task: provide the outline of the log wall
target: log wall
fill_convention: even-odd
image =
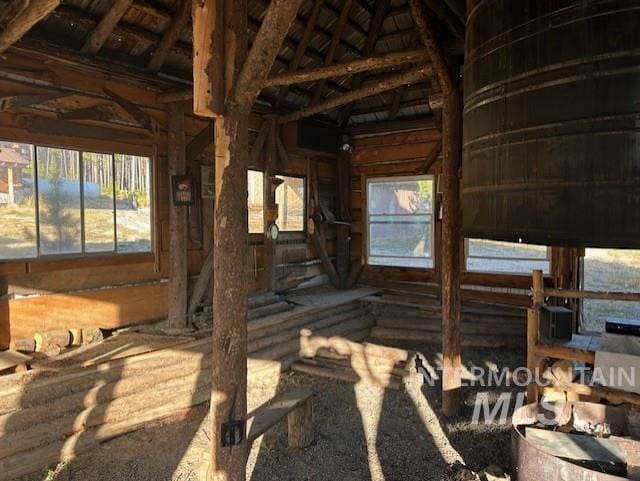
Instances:
[[[0,91],[3,96],[38,94],[62,91],[71,94],[36,106],[14,108],[0,112],[0,139],[18,142],[146,156],[153,161],[153,209],[154,249],[152,253],[50,258],[22,261],[0,261],[0,349],[8,347],[11,338],[31,335],[35,330],[88,325],[109,328],[161,319],[166,316],[169,251],[169,220],[170,182],[167,163],[167,106],[159,101],[159,94],[178,87],[165,81],[151,82],[134,77],[123,78],[91,66],[59,61],[51,56],[34,52],[25,53],[10,50],[0,62]],[[304,233],[286,233],[281,236],[276,253],[276,276],[281,286],[290,287],[323,272],[316,255]],[[212,200],[204,200],[199,209],[193,209],[192,234],[187,242],[188,274],[193,277],[198,274],[211,246]],[[334,195],[335,157],[291,149],[288,163],[278,173],[306,175],[309,162],[317,162],[323,194],[332,205]],[[248,236],[247,280],[253,292],[262,288],[262,235]],[[104,93],[107,88],[128,100],[158,122],[161,130],[153,134],[143,128],[125,111]],[[114,114],[107,120],[85,120],[61,121],[58,114],[97,106],[108,105]],[[207,121],[193,115],[191,101],[186,101],[184,125],[187,144],[207,126]],[[200,182],[200,165],[212,165],[212,145],[187,165],[187,171]],[[252,140],[263,122],[260,116],[253,115],[249,121]],[[331,238],[328,251],[335,252],[335,241]],[[261,169],[264,161],[261,156],[254,168]]]

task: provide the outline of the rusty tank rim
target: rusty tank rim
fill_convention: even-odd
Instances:
[[[512,416],[511,437],[512,459],[512,469],[515,480],[520,481],[631,481],[630,478],[601,473],[564,460],[541,450],[529,443],[524,435],[523,428],[535,424],[531,421],[542,414],[546,419],[554,418],[560,426],[570,420],[573,406],[590,405],[594,403],[576,402],[574,403],[556,403],[551,411],[543,409],[539,404],[535,403],[525,405],[516,410]]]

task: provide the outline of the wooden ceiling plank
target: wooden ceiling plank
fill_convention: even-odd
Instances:
[[[332,38],[324,60],[324,66],[328,66],[332,64],[346,23],[349,17],[353,3],[353,0],[345,0],[340,16],[334,30]],[[322,93],[326,84],[326,80],[321,80],[316,86],[310,105],[314,105],[318,103],[322,95]]]
[[[115,28],[118,23],[131,6],[133,0],[117,0],[108,12],[104,16],[86,40],[81,50],[84,53],[95,54],[100,50]]]
[[[413,82],[419,81],[431,75],[431,66],[422,66],[385,78],[349,92],[340,96],[336,96],[318,104],[280,117],[278,121],[280,124],[294,121],[336,108],[343,105],[352,103],[358,100],[385,92]]]
[[[313,34],[319,15],[321,8],[324,4],[324,0],[315,0],[312,10],[307,21],[303,35],[296,49],[293,57],[288,67],[288,72],[290,73],[296,71],[300,65]],[[277,111],[285,99],[289,90],[288,85],[293,82],[282,84],[276,101],[274,107]]]
[[[406,51],[387,53],[331,65],[314,69],[306,69],[279,75],[270,78],[265,81],[265,87],[310,82],[335,77],[339,77],[372,70],[395,67],[409,63],[417,63],[424,64],[428,59],[428,55],[424,48]]]
[[[269,74],[284,40],[303,0],[272,0],[266,13],[259,31],[243,65],[232,93],[231,98],[240,108],[250,110],[263,85],[266,78]]]
[[[182,32],[186,27],[191,16],[191,12],[192,0],[183,0],[176,15],[154,51],[151,58],[148,63],[147,68],[152,71],[156,72],[160,70],[164,64],[168,55],[179,38]]]
[[[4,29],[0,35],[0,55],[4,52],[18,41],[36,24],[59,6],[61,0],[42,0],[36,1],[16,0],[2,13],[1,26]]]

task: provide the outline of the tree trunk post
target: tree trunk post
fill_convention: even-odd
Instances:
[[[168,311],[168,325],[173,328],[177,328],[186,326],[187,300],[187,219],[186,206],[175,206],[170,198],[169,227],[170,245],[169,262]],[[175,102],[168,105],[168,168],[170,176],[185,174],[186,169],[184,121],[184,105],[180,102]]]
[[[461,304],[460,290],[461,270],[460,247],[461,243],[461,218],[459,170],[461,162],[461,102],[459,89],[455,88],[446,97],[444,106],[443,119],[443,169],[444,179],[442,233],[442,269],[443,361],[443,411],[447,417],[457,416],[459,410],[461,395],[461,367],[460,318]]]

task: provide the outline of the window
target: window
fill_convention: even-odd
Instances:
[[[264,175],[262,171],[248,170],[248,219],[249,233],[264,233],[264,204],[263,179]]]
[[[478,239],[466,239],[466,267],[469,272],[481,272],[530,275],[534,269],[539,269],[548,274],[550,270],[549,251],[548,247],[535,245]]]
[[[301,177],[281,176],[276,177],[284,181],[276,188],[276,202],[278,206],[278,217],[276,223],[281,231],[290,232],[300,232],[304,231],[305,219],[305,179]]]
[[[584,255],[582,274],[582,286],[584,290],[620,292],[640,292],[640,250],[587,248]],[[581,304],[581,316],[580,329],[587,331],[604,331],[605,323],[608,318],[640,319],[640,305],[636,302],[587,299],[582,299]]]
[[[367,183],[368,263],[372,265],[427,268],[433,268],[433,189],[434,185],[433,176],[417,176],[386,179],[370,179]]]
[[[37,242],[34,162],[35,153],[32,145],[9,142],[0,142],[0,223],[2,227],[0,237],[0,259],[31,258],[37,256]]]
[[[35,258],[39,256],[109,253],[150,252],[152,245],[151,203],[151,163],[149,158],[128,155],[90,152],[9,142],[0,142],[0,221],[3,226],[3,234],[0,238],[0,259]]]

